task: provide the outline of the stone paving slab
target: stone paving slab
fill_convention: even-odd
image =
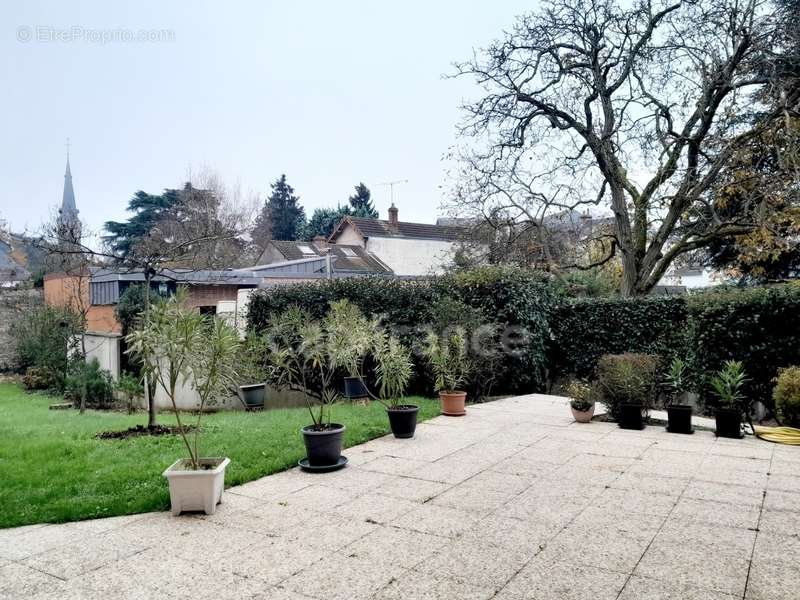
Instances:
[[[800,448],[773,445],[750,437],[740,441],[720,440],[704,430],[689,436],[669,434],[661,426],[625,432],[611,423],[574,424],[564,398],[531,394],[470,407],[465,418],[440,417],[421,424],[414,440],[398,440],[387,436],[347,450],[349,467],[331,474],[310,474],[294,469],[229,489],[215,515],[154,513],[58,525],[38,525],[0,531],[0,599],[173,599],[326,600],[331,599],[552,600],[796,600],[800,592]]]

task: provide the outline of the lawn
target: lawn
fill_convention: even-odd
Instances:
[[[179,436],[140,437],[123,440],[99,440],[94,437],[97,432],[123,429],[146,422],[146,415],[93,411],[80,415],[75,411],[52,411],[47,408],[55,398],[26,394],[19,386],[0,383],[0,528],[45,522],[61,522],[168,509],[169,505],[168,488],[161,472],[185,452]],[[209,456],[227,456],[232,459],[225,478],[228,485],[240,484],[291,467],[305,454],[299,429],[310,421],[306,408],[290,408],[253,413],[223,412],[204,416],[202,454]],[[333,408],[333,419],[346,425],[345,446],[349,447],[388,433],[388,421],[383,407],[375,402],[367,406],[341,404]],[[439,414],[438,400],[414,398],[408,401],[420,405],[420,420]],[[166,413],[159,416],[160,424],[174,424],[174,418]]]

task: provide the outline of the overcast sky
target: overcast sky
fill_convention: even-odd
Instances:
[[[442,80],[452,61],[466,58],[512,25],[515,16],[532,8],[532,2],[441,1],[371,2],[309,0],[297,2],[4,2],[0,10],[0,46],[2,142],[0,146],[0,215],[17,231],[36,227],[61,198],[67,136],[71,139],[71,160],[77,203],[83,220],[96,229],[106,220],[124,218],[127,200],[140,188],[152,193],[180,185],[188,170],[210,165],[228,183],[265,196],[272,180],[285,171],[307,211],[345,201],[357,181],[366,182],[384,219],[390,191],[378,183],[408,178],[394,193],[402,220],[432,222],[438,214],[444,180],[442,156],[454,141],[461,100],[477,91],[472,81]],[[122,41],[145,30],[155,41]]]

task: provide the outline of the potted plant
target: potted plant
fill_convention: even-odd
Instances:
[[[457,328],[441,336],[433,332],[429,333],[423,348],[423,352],[433,371],[435,379],[435,389],[439,393],[442,414],[449,416],[462,416],[466,413],[465,408],[466,392],[457,388],[466,383],[470,370],[470,362],[467,355],[465,335],[461,328]]]
[[[720,437],[733,438],[737,439],[743,437],[742,430],[742,417],[745,397],[743,392],[743,388],[747,380],[741,361],[729,360],[723,364],[723,368],[710,380],[711,386],[718,399],[718,404],[715,412],[716,428],[716,435]]]
[[[260,410],[264,408],[266,397],[266,386],[264,374],[264,366],[266,350],[265,338],[249,331],[240,347],[237,363],[238,382],[235,391],[246,410]]]
[[[685,398],[687,391],[687,364],[681,359],[675,356],[665,377],[665,404],[668,417],[667,431],[674,433],[693,434],[692,421],[693,410],[691,405],[679,403],[681,399]]]
[[[344,396],[351,400],[366,400],[370,395],[364,380],[364,362],[374,344],[377,327],[377,323],[366,318],[357,306],[346,300],[331,303],[331,318],[328,324],[331,328],[330,334],[330,340],[333,345],[332,351],[337,365],[348,373],[344,378]]]
[[[624,353],[616,355],[604,355],[598,360],[596,385],[600,394],[600,398],[611,416],[624,429],[643,429],[652,400],[658,361],[657,357],[645,354]]]
[[[576,422],[581,423],[589,423],[594,415],[595,403],[592,397],[592,388],[587,382],[576,380],[567,385],[565,390],[571,401],[569,401],[572,414]]]
[[[347,300],[331,303],[331,310],[322,321],[315,321],[309,313],[297,307],[291,307],[285,312],[274,317],[270,323],[270,361],[273,367],[272,375],[275,386],[300,391],[304,396],[312,423],[300,429],[308,455],[298,463],[302,468],[314,471],[327,471],[342,467],[346,464],[346,458],[341,455],[345,426],[331,421],[331,407],[338,399],[339,395],[333,384],[335,376],[343,364],[344,355],[347,351],[345,340],[346,332],[345,321],[351,313]]]
[[[230,461],[228,457],[203,457],[200,446],[201,423],[205,408],[216,401],[227,389],[232,378],[239,344],[239,334],[222,320],[202,315],[185,303],[185,293],[181,293],[154,306],[147,324],[126,336],[130,352],[138,356],[145,372],[160,386],[171,401],[179,433],[187,449],[188,457],[177,460],[163,472],[169,483],[172,514],[177,515],[184,511],[202,510],[207,514],[214,513],[223,493],[225,470]],[[193,387],[199,398],[196,421],[191,432],[185,426],[177,405],[177,396],[181,387],[188,385]]]
[[[409,349],[404,346],[395,338],[386,333],[382,333],[377,336],[374,352],[376,360],[376,376],[379,396],[378,400],[385,406],[393,435],[398,438],[413,438],[416,426],[419,407],[415,405],[401,404],[400,400],[411,378],[413,365]]]

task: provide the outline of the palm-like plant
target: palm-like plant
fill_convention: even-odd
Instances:
[[[205,316],[186,304],[186,294],[182,289],[176,295],[153,306],[148,321],[143,327],[132,332],[126,338],[130,352],[140,360],[144,372],[160,386],[171,401],[179,432],[189,453],[189,464],[194,471],[200,468],[199,438],[201,421],[205,407],[215,401],[226,388],[230,380],[235,377],[235,358],[239,343],[238,333],[221,320]],[[177,404],[177,396],[180,386],[191,382],[200,397],[197,420],[192,441],[182,419]]]
[[[670,364],[669,369],[664,378],[664,385],[666,393],[666,404],[669,405],[675,404],[682,395],[686,392],[687,388],[688,368],[686,363],[682,358],[675,357]]]
[[[459,387],[467,382],[471,367],[466,347],[466,339],[463,330],[456,328],[455,330],[441,336],[433,332],[428,333],[423,351],[434,373],[436,390],[440,392],[455,392]]]
[[[744,386],[747,382],[747,378],[741,361],[729,360],[724,363],[723,367],[710,381],[712,388],[719,399],[720,405],[724,408],[736,409],[737,408],[744,409],[743,405],[745,397],[743,390]]]
[[[376,337],[374,352],[376,363],[375,371],[379,396],[378,400],[387,408],[396,408],[400,406],[400,400],[404,393],[412,376],[413,368],[410,350],[395,338],[386,332],[380,332]]]

